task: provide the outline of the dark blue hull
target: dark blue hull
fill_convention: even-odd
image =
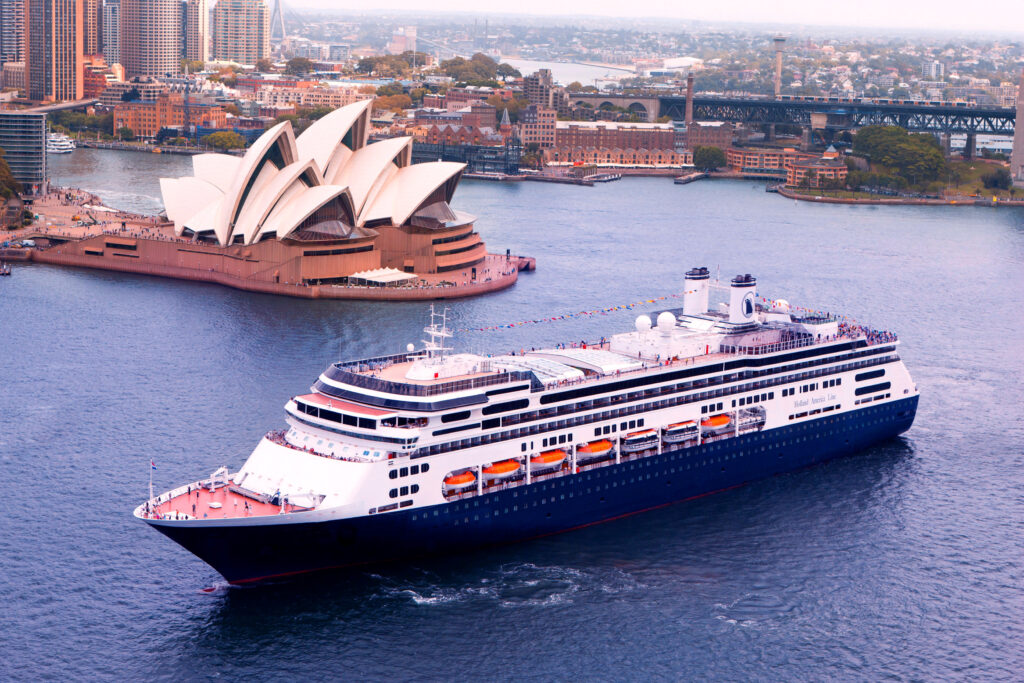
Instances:
[[[918,401],[917,396],[801,423],[664,453],[440,505],[335,521],[304,524],[223,528],[157,526],[159,530],[202,559],[233,583],[335,567],[377,563],[519,541],[569,530],[741,485],[751,481],[855,453],[907,430],[913,423]]]

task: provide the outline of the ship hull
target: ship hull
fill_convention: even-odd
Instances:
[[[157,529],[211,565],[233,584],[318,570],[386,562],[516,542],[562,532],[719,491],[858,452],[910,429],[916,414],[918,396],[898,400],[689,448],[666,449],[663,453],[556,478],[444,504],[348,519],[302,524],[219,527],[155,524]]]

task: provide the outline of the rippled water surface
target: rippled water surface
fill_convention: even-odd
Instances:
[[[901,333],[903,356],[923,393],[916,424],[904,437],[850,458],[609,524],[498,550],[238,589],[229,587],[206,565],[130,516],[145,494],[152,457],[159,490],[206,475],[222,464],[239,465],[264,431],[282,425],[286,398],[304,391],[330,359],[394,352],[421,337],[426,305],[291,300],[157,278],[31,265],[0,281],[0,483],[0,678],[376,680],[385,679],[623,679],[826,680],[830,679],[1021,680],[1024,613],[1021,588],[1024,539],[1024,350],[1024,212],[987,209],[875,208],[797,204],[765,193],[761,185],[718,181],[675,187],[670,181],[635,179],[592,188],[462,182],[455,205],[479,215],[478,229],[492,247],[537,256],[539,268],[504,293],[449,304],[456,326],[468,328],[609,306],[681,291],[683,270],[697,264],[758,275],[762,293],[849,315]],[[159,208],[156,176],[184,173],[188,158],[82,151],[52,161],[57,181],[100,192],[109,203],[138,210]],[[633,312],[494,332],[462,333],[455,341],[461,349],[500,350],[596,336],[631,326]]]

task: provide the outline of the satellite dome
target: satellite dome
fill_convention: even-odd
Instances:
[[[791,309],[789,302],[782,299],[773,301],[772,310],[773,312],[788,313]]]
[[[650,317],[646,315],[641,315],[636,318],[635,323],[635,327],[638,332],[645,332],[650,330],[652,326],[652,321]]]
[[[665,311],[658,315],[657,322],[658,329],[664,333],[670,332],[676,326],[676,317],[671,312]]]

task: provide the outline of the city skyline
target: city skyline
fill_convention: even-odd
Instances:
[[[393,11],[442,13],[453,12],[487,16],[535,16],[579,23],[582,18],[660,19],[720,23],[763,24],[775,26],[790,24],[795,28],[821,26],[912,31],[964,31],[1024,37],[1024,23],[1014,31],[1001,18],[1019,15],[1019,3],[1014,0],[993,0],[985,13],[965,12],[962,4],[947,0],[892,3],[885,0],[866,0],[858,3],[856,12],[851,13],[849,5],[816,3],[809,0],[796,0],[783,5],[759,3],[752,0],[727,0],[713,4],[681,5],[663,0],[657,0],[639,7],[607,0],[564,0],[558,3],[549,3],[542,0],[524,0],[513,5],[502,6],[500,11],[481,12],[478,4],[467,0],[444,0],[432,4],[428,10],[417,0],[390,0],[383,6],[374,8],[373,14],[383,15]],[[331,0],[299,0],[285,4],[292,10],[336,11],[366,13],[366,6],[347,1],[339,3]]]

